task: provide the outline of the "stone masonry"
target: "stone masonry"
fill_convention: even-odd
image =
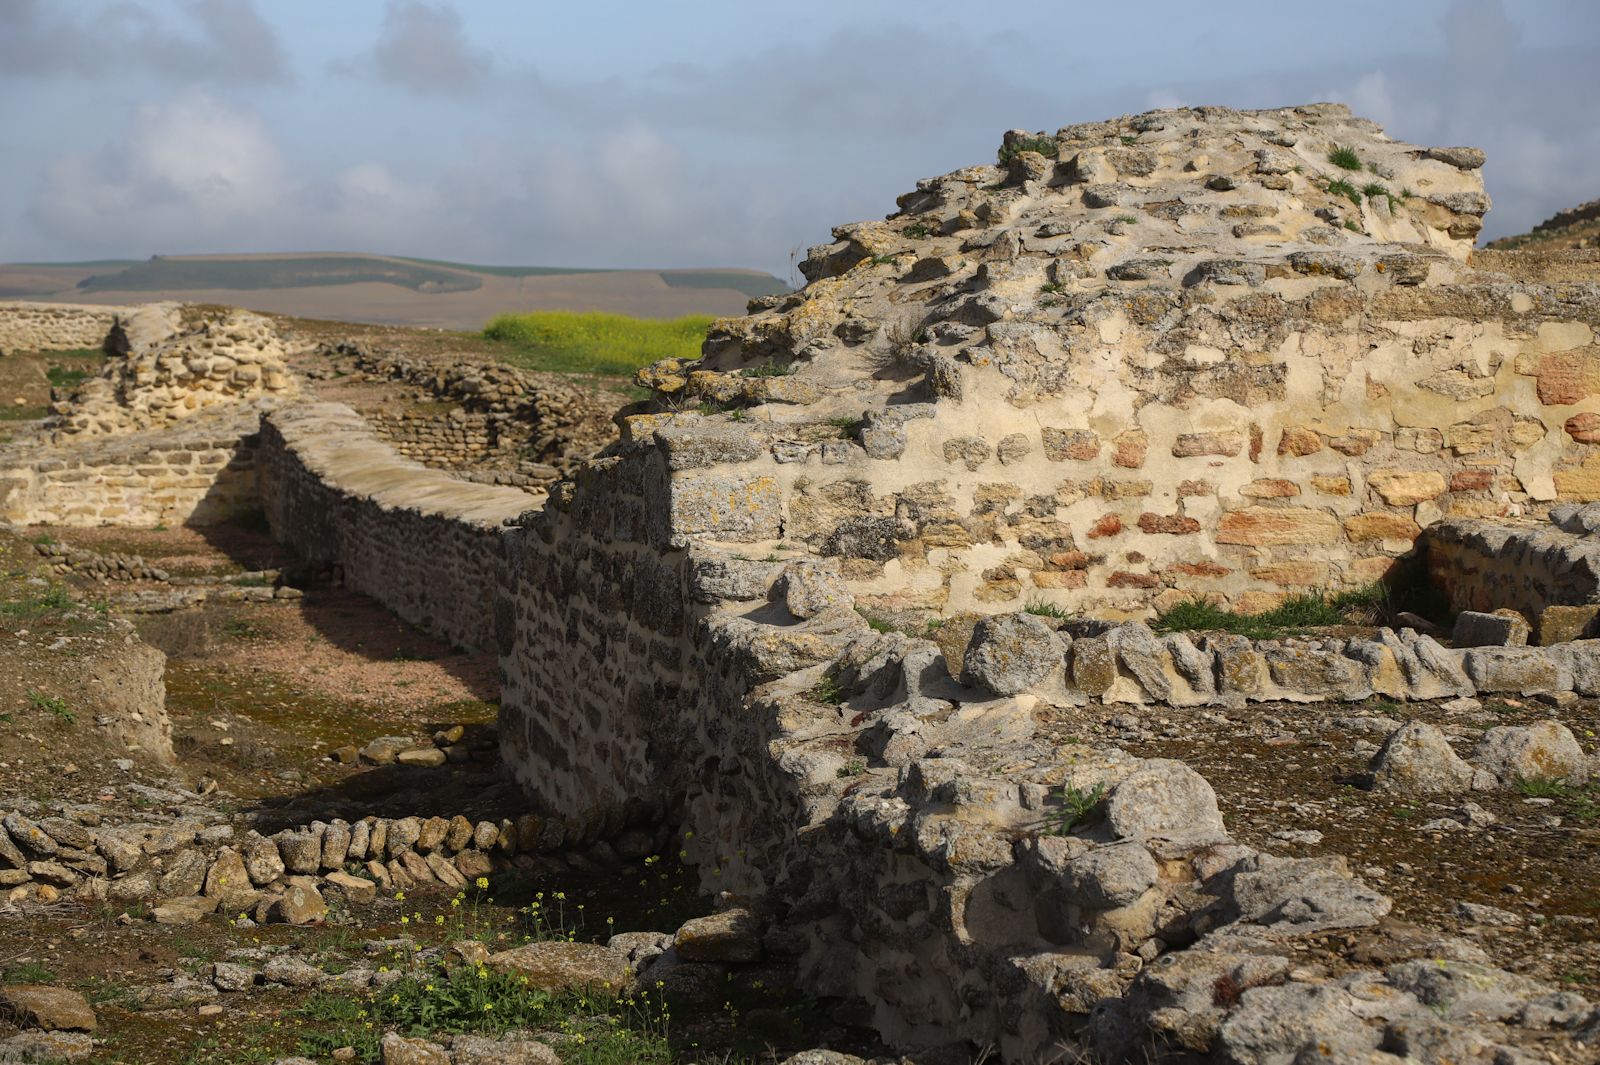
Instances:
[[[0,356],[22,352],[102,348],[118,312],[114,308],[55,303],[16,301],[0,301]]]
[[[260,497],[276,535],[408,619],[462,646],[498,650],[504,682],[499,734],[505,763],[566,844],[649,822],[675,823],[706,887],[759,901],[810,990],[862,1001],[883,1036],[906,1051],[988,1045],[1004,1060],[1525,1061],[1530,1047],[1582,1048],[1600,1038],[1600,1012],[1584,998],[1495,969],[1477,946],[1434,933],[1384,939],[1391,902],[1335,856],[1289,859],[1235,841],[1210,785],[1186,764],[1082,743],[1049,724],[1056,706],[1237,706],[1261,700],[1341,702],[1600,692],[1600,641],[1448,648],[1416,628],[1258,642],[1216,634],[1156,634],[1138,618],[1197,593],[1249,610],[1297,590],[1377,581],[1440,521],[1551,516],[1564,549],[1596,531],[1585,524],[1589,449],[1583,418],[1600,416],[1594,341],[1600,290],[1579,282],[1524,283],[1474,270],[1466,259],[1486,208],[1475,149],[1404,146],[1339,106],[1269,111],[1160,111],[1038,135],[1006,134],[1000,161],[920,183],[889,220],[843,227],[804,264],[810,285],[716,326],[697,364],[660,363],[640,376],[655,396],[622,416],[622,439],[541,496],[464,482],[397,455],[349,408],[304,400],[265,406],[256,453]],[[1600,768],[1572,734],[1551,723],[1500,732],[1443,777],[1449,788],[1506,787],[1531,765],[1580,781]],[[870,625],[865,612],[985,613],[958,647]],[[1478,577],[1468,550],[1438,560],[1466,597],[1515,583]],[[1373,771],[1398,774],[1430,738],[1395,733]],[[1379,938],[1364,960],[1315,961],[1339,935]],[[1529,577],[1530,599],[1569,592],[1552,575]],[[1033,598],[1065,608],[1073,622],[1018,611]]]

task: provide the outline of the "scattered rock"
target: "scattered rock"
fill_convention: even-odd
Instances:
[[[493,971],[527,976],[531,986],[550,992],[587,989],[619,993],[633,984],[633,970],[625,954],[592,944],[558,941],[546,941],[533,943],[492,954],[485,963]]]
[[[48,1031],[94,1031],[97,1025],[95,1013],[82,995],[70,989],[43,985],[0,985],[0,1012],[22,1026],[42,1029]]]
[[[392,1032],[384,1036],[381,1045],[383,1065],[451,1065],[450,1054],[442,1047],[425,1039],[404,1037]]]
[[[1473,769],[1455,753],[1439,728],[1421,721],[1412,721],[1391,734],[1373,760],[1371,768],[1373,786],[1378,789],[1399,791],[1405,793],[1448,793],[1466,790],[1472,786]]]
[[[671,944],[686,960],[720,962],[752,962],[760,957],[763,926],[753,913],[743,908],[734,908],[689,921],[679,928]]]
[[[1504,783],[1514,783],[1519,780],[1563,780],[1572,785],[1585,784],[1589,775],[1588,758],[1570,731],[1558,721],[1546,720],[1527,726],[1502,726],[1488,729],[1473,752],[1472,761]]]

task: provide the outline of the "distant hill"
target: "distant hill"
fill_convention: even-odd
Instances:
[[[604,311],[651,318],[740,314],[751,297],[786,291],[788,286],[774,276],[754,270],[726,269],[613,270],[536,266],[497,266],[357,253],[298,253],[241,255],[157,256],[150,259],[0,265],[0,297],[88,303],[127,303],[166,300],[231,304],[290,316],[475,330],[499,313],[545,310]]]
[[[1600,198],[1560,212],[1536,226],[1530,232],[1501,238],[1488,243],[1485,247],[1497,251],[1525,250],[1530,251],[1552,251],[1591,248],[1600,248]]]

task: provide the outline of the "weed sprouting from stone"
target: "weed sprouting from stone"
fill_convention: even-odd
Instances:
[[[1515,787],[1523,796],[1535,798],[1563,798],[1569,795],[1572,789],[1566,777],[1528,777],[1518,776],[1514,782]]]
[[[1044,832],[1053,835],[1066,835],[1079,825],[1091,819],[1105,798],[1106,788],[1103,782],[1089,789],[1083,789],[1073,786],[1065,786],[1061,792],[1062,805],[1047,812],[1044,819]]]
[[[1361,191],[1349,181],[1342,179],[1331,180],[1324,186],[1324,190],[1331,195],[1346,197],[1354,204],[1358,206],[1363,202],[1363,196]]]
[[[816,702],[827,705],[837,705],[843,701],[845,696],[837,677],[832,675],[826,675],[821,679],[806,693],[809,698]]]

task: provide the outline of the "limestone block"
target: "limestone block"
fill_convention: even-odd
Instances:
[[[1514,612],[1485,613],[1476,611],[1462,611],[1456,619],[1452,635],[1452,645],[1459,648],[1501,646],[1527,646],[1530,628],[1524,618]]]

